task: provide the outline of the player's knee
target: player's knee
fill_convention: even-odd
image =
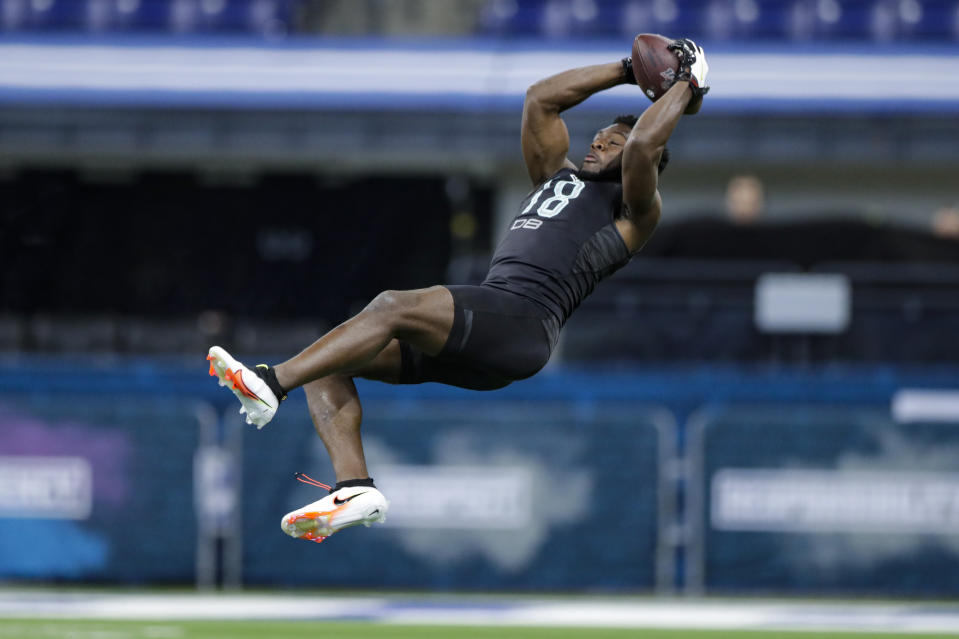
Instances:
[[[373,313],[390,313],[394,311],[398,305],[398,291],[387,290],[380,293],[366,306],[365,311]]]
[[[365,311],[382,315],[388,318],[392,321],[401,321],[415,306],[415,294],[408,291],[400,291],[388,290],[382,292],[375,297],[366,308]]]

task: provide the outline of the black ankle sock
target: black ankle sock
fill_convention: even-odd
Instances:
[[[279,401],[285,400],[288,394],[279,383],[276,377],[275,370],[271,367],[265,364],[258,364],[253,370],[260,378],[264,380],[273,393],[275,394]]]
[[[342,488],[360,486],[376,487],[372,478],[367,477],[367,478],[345,480],[343,481],[338,481],[330,491],[330,493],[336,492]]]

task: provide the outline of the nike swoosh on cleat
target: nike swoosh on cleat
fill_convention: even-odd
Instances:
[[[228,368],[225,376],[229,381],[233,382],[233,388],[240,390],[241,393],[250,398],[260,402],[270,408],[270,404],[257,395],[247,387],[242,378],[242,370],[230,371]]]
[[[339,506],[344,504],[361,495],[366,494],[366,492],[362,492],[364,493],[359,493],[355,494],[348,498],[342,500],[338,497],[334,497],[333,501],[334,505]]]

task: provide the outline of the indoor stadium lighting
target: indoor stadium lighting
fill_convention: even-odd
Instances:
[[[822,21],[829,24],[834,24],[838,22],[841,17],[842,10],[840,4],[835,0],[819,0],[817,8],[817,12],[820,19]]]
[[[677,19],[679,12],[678,6],[674,0],[654,0],[653,5],[653,14],[657,21],[662,22],[671,22]]]
[[[582,22],[587,22],[596,18],[598,14],[598,9],[595,2],[592,0],[574,0],[571,6],[571,11],[574,18]]]
[[[516,0],[497,0],[492,4],[491,11],[497,20],[506,20],[511,18],[518,12],[518,6]]]
[[[922,18],[923,12],[921,4],[916,0],[902,0],[899,4],[899,10],[900,16],[904,23],[912,25],[919,23]]]
[[[734,7],[734,12],[738,20],[745,23],[750,23],[755,22],[758,18],[760,13],[758,3],[754,0],[736,0]]]
[[[131,14],[137,11],[140,7],[140,0],[117,0],[117,11],[122,14]]]
[[[214,15],[223,12],[226,6],[226,0],[201,0],[201,9],[204,14],[209,15]]]

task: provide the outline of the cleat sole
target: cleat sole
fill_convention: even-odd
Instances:
[[[293,526],[298,530],[302,532],[311,532],[315,530],[318,526],[318,521],[305,519],[294,522]]]
[[[281,521],[281,528],[288,536],[298,539],[319,542],[339,531],[351,527],[362,525],[366,527],[385,521],[389,503],[373,487],[374,496],[356,501],[351,501],[364,493],[362,488],[359,492],[345,493],[350,496],[345,500],[341,498],[339,505],[334,494],[286,515]],[[328,488],[325,484],[319,484],[307,477],[310,481],[303,480],[298,472],[297,480]]]

